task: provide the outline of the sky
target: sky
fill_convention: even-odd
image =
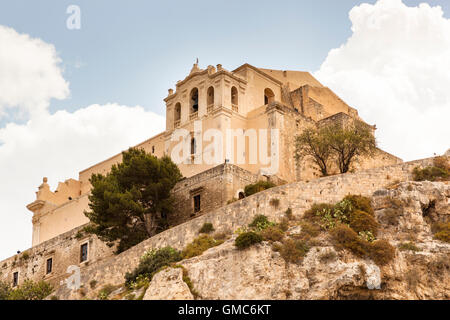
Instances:
[[[101,0],[91,1],[11,0],[0,2],[0,260],[31,246],[32,214],[24,207],[35,200],[35,191],[46,175],[53,190],[59,181],[78,177],[78,172],[164,130],[165,105],[163,101],[169,89],[186,76],[197,58],[201,67],[220,64],[230,71],[244,63],[264,68],[309,71],[355,109],[366,122],[377,125],[376,137],[381,148],[407,161],[444,153],[450,146],[450,1],[382,0],[258,1],[159,1],[137,0],[123,1]],[[71,15],[67,10],[71,4],[80,7],[80,29],[68,29],[67,21]]]

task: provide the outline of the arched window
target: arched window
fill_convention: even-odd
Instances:
[[[176,103],[174,111],[174,121],[180,121],[181,119],[181,105],[180,103]]]
[[[190,109],[191,113],[193,113],[198,112],[199,104],[198,106],[199,100],[198,90],[197,88],[193,88],[191,91],[190,96]]]
[[[210,107],[208,106],[213,106],[214,104],[214,86],[213,88],[212,86],[208,88],[207,93],[207,106]]]
[[[238,106],[238,92],[237,88],[233,86],[231,89],[231,102],[233,106]]]
[[[264,91],[264,104],[266,105],[272,103],[274,100],[274,94],[272,90],[268,88],[267,87]]]
[[[242,192],[239,192],[238,196],[239,200],[242,199],[246,198],[245,197],[245,196],[244,192],[240,191]]]

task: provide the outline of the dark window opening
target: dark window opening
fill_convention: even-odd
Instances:
[[[72,197],[68,197],[68,200],[72,200]]]
[[[152,146],[152,154],[156,153],[155,152],[155,148],[156,147]]]
[[[47,259],[46,268],[46,274],[50,274],[52,271],[52,258],[48,258],[50,259]]]
[[[15,272],[13,275],[13,287],[16,287],[18,284],[18,279],[19,275],[18,272]]]
[[[196,143],[195,138],[192,138],[191,141],[191,155],[195,155],[196,153]]]
[[[238,194],[239,199],[244,199],[245,197],[244,193],[243,192],[239,192],[239,196]]]
[[[181,104],[179,103],[178,102],[175,106],[175,112],[174,119],[175,121],[179,121],[181,118]]]
[[[80,262],[82,262],[87,261],[88,257],[88,244],[86,243],[82,245],[81,244],[80,253]]]
[[[272,90],[268,88],[267,87],[264,91],[264,104],[266,105],[272,103],[274,100],[274,94]]]
[[[231,99],[232,105],[237,106],[238,104],[238,92],[236,88],[237,87],[232,87],[231,92]]]
[[[195,195],[193,199],[194,199],[194,212],[196,213],[200,211],[201,209],[201,200],[200,195]]]
[[[207,93],[207,105],[210,106],[214,104],[214,89],[213,87],[209,87]]]
[[[199,89],[195,88],[193,89],[192,89],[190,97],[191,99],[191,113],[199,112],[198,111],[198,107],[199,99],[198,90]]]

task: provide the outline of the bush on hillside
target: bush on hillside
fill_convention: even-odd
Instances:
[[[42,300],[48,296],[53,291],[53,287],[48,283],[44,281],[35,282],[31,280],[25,280],[23,284],[16,288],[9,291],[8,300]]]
[[[253,245],[259,243],[263,241],[263,237],[259,234],[255,232],[251,231],[249,232],[245,232],[240,234],[235,240],[235,245],[238,249],[242,250],[248,248]]]
[[[252,184],[245,186],[244,191],[246,197],[265,190],[268,189],[272,188],[276,186],[273,182],[267,181],[259,181],[254,184]]]
[[[203,252],[211,248],[219,245],[223,243],[223,241],[221,240],[216,240],[212,237],[208,235],[204,234],[197,237],[199,238],[194,239],[192,243],[188,244],[184,250],[182,252],[182,259],[186,259],[201,255]]]
[[[154,274],[159,271],[162,267],[170,265],[170,264],[181,260],[181,256],[180,252],[175,249],[171,247],[167,247],[157,250],[151,250],[146,252],[141,258],[141,260],[137,268],[130,273],[126,273],[125,278],[127,284],[129,284],[137,279],[137,277],[141,275],[147,277],[151,280]]]
[[[309,250],[309,248],[305,242],[301,240],[286,239],[283,243],[280,249],[280,254],[287,263],[297,263],[306,255]]]
[[[268,227],[273,226],[276,224],[274,223],[269,221],[267,217],[264,215],[257,215],[253,220],[248,226],[251,228],[257,230],[255,231],[260,231]]]
[[[203,233],[208,234],[216,230],[214,228],[212,224],[213,223],[204,223],[202,227],[200,228],[199,233]]]

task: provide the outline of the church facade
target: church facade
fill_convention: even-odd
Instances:
[[[336,121],[361,120],[356,110],[349,106],[330,90],[319,82],[309,72],[262,69],[246,64],[230,72],[219,65],[202,69],[195,64],[185,79],[177,82],[175,90],[169,88],[168,95],[164,100],[166,105],[166,131],[135,146],[141,148],[158,157],[169,155],[178,165],[185,178],[173,189],[177,210],[171,223],[175,225],[219,207],[226,205],[229,201],[242,197],[244,186],[265,178],[278,184],[299,181],[308,181],[318,177],[320,173],[311,161],[295,162],[295,137],[307,127],[324,125]],[[45,177],[39,188],[35,201],[26,207],[33,212],[33,247],[81,226],[89,222],[83,212],[88,209],[88,197],[91,187],[89,179],[93,173],[107,174],[112,165],[121,161],[121,153],[79,172],[79,180],[70,179],[60,183],[55,191],[51,191]],[[358,170],[399,163],[400,159],[379,149],[374,157],[360,160],[354,170]]]

